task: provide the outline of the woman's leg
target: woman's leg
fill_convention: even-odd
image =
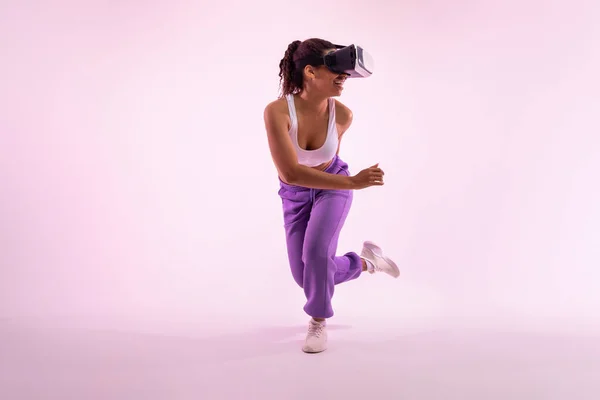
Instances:
[[[315,198],[306,230],[302,255],[304,264],[304,289],[307,300],[304,311],[317,320],[329,318],[334,314],[331,303],[335,285],[357,278],[363,272],[363,261],[356,253],[351,252],[341,256],[336,256],[339,235],[348,214],[352,201],[352,191],[332,190],[317,190],[315,194]]]
[[[284,224],[286,235],[286,244],[289,263],[292,275],[296,283],[303,289],[304,284],[304,263],[302,259],[302,255],[306,230],[311,213],[312,203],[310,189],[291,188],[289,185],[283,184],[279,193],[282,199]]]

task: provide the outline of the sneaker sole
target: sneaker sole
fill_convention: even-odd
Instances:
[[[307,354],[317,354],[325,351],[326,349],[315,351],[316,350],[302,348],[302,351]]]

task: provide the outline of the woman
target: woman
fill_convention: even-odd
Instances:
[[[321,352],[327,348],[326,319],[334,315],[331,303],[335,285],[355,279],[364,271],[372,272],[381,271],[397,278],[400,274],[397,265],[382,254],[381,249],[371,242],[365,242],[360,256],[353,252],[336,257],[338,238],[351,204],[354,190],[383,185],[384,172],[376,165],[363,170],[353,177],[349,174],[348,165],[338,157],[341,138],[351,125],[352,111],[332,97],[341,95],[347,75],[333,72],[321,63],[314,62],[335,49],[335,45],[325,40],[313,38],[303,41],[295,41],[290,44],[280,65],[282,96],[265,107],[264,117],[270,151],[280,179],[279,195],[282,199],[288,256],[292,274],[298,285],[303,288],[307,299],[304,310],[311,318],[303,351],[309,353]]]

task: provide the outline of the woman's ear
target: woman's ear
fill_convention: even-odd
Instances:
[[[306,65],[308,66],[305,66],[304,71],[305,76],[309,79],[314,79],[316,75],[316,72],[314,67],[310,65]]]

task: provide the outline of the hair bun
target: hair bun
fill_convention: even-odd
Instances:
[[[302,43],[303,42],[299,40],[295,40],[289,44],[287,51],[290,58],[291,59],[296,50],[297,50]]]

